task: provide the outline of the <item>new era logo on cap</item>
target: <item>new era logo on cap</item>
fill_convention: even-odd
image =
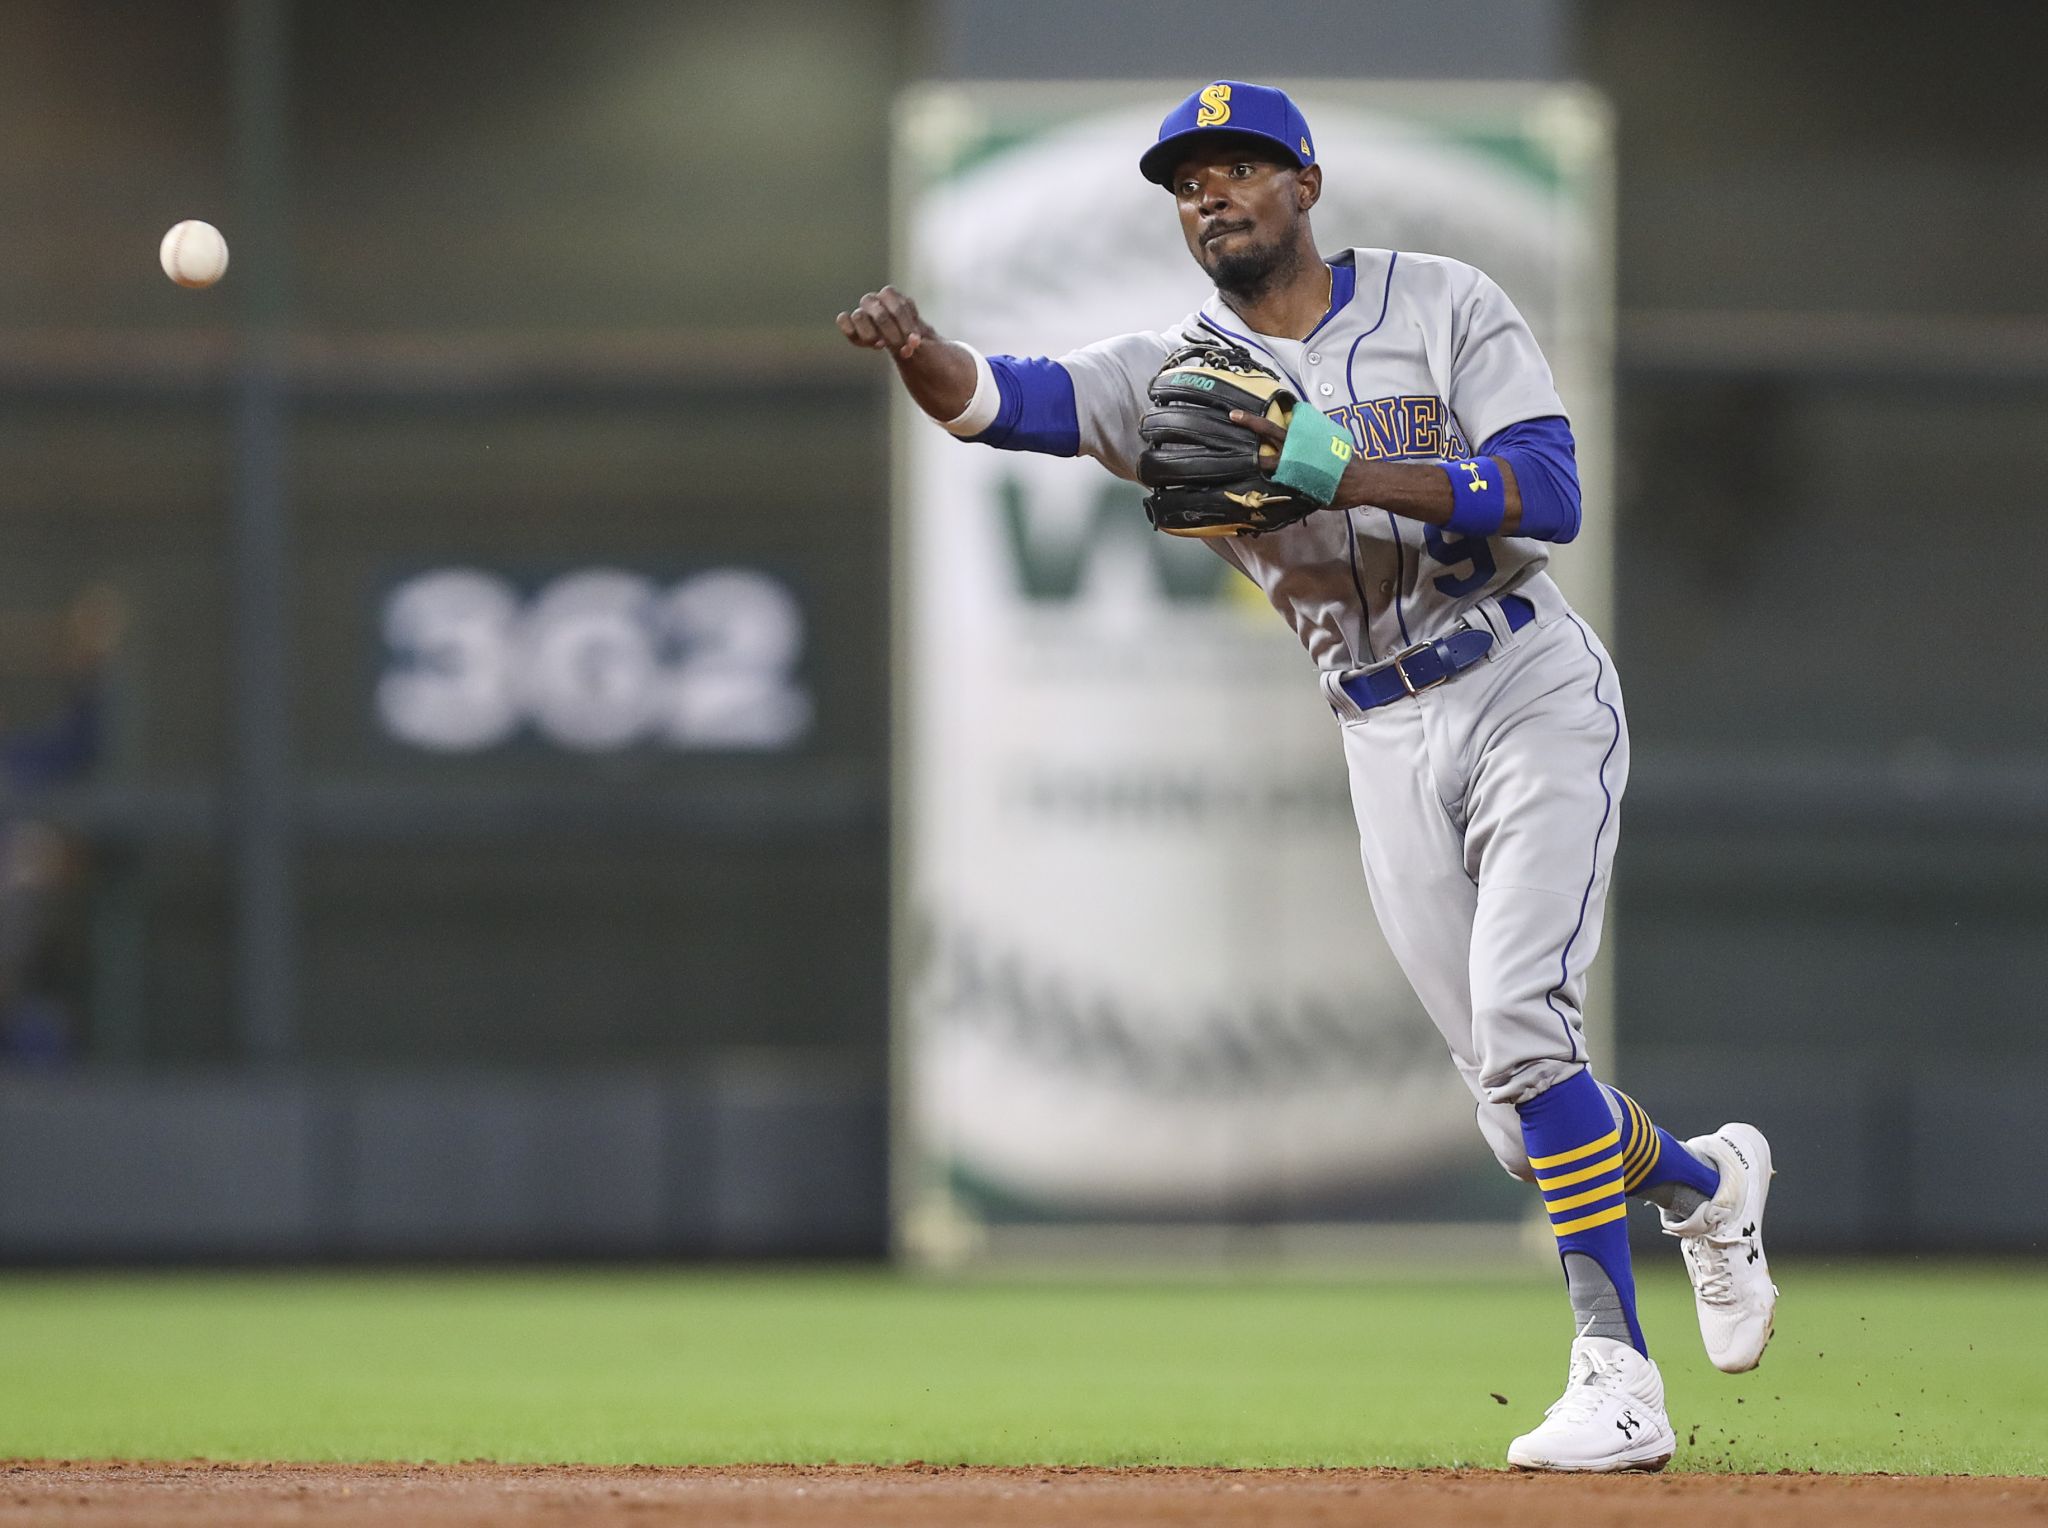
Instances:
[[[1140,172],[1155,184],[1165,185],[1177,162],[1192,144],[1209,133],[1235,133],[1269,141],[1289,160],[1302,167],[1314,162],[1310,134],[1302,114],[1285,93],[1275,88],[1237,81],[1217,81],[1191,93],[1162,120],[1157,141],[1140,159]]]

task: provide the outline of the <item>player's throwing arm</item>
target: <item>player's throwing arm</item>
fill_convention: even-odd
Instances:
[[[866,294],[852,311],[837,314],[837,324],[842,334],[855,346],[887,352],[895,361],[907,391],[922,410],[941,423],[957,418],[969,407],[977,386],[977,357],[971,348],[943,339],[920,316],[914,301],[887,284],[879,291]]]

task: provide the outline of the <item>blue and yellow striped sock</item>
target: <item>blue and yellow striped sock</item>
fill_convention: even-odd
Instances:
[[[1604,1086],[1612,1105],[1612,1112],[1619,1116],[1624,1192],[1666,1202],[1673,1196],[1655,1191],[1674,1185],[1694,1191],[1702,1199],[1712,1199],[1719,1186],[1719,1170],[1690,1152],[1680,1141],[1654,1124],[1644,1109],[1629,1096],[1613,1086]]]
[[[1647,1354],[1636,1312],[1636,1297],[1627,1239],[1623,1133],[1611,1114],[1606,1092],[1586,1069],[1517,1106],[1525,1146],[1563,1260],[1576,1253],[1596,1264],[1618,1301],[1631,1344]]]

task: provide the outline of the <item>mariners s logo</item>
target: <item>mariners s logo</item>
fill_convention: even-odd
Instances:
[[[1202,104],[1198,112],[1196,126],[1201,127],[1211,127],[1223,124],[1229,120],[1231,112],[1230,102],[1231,86],[1226,83],[1216,83],[1202,90],[1199,97]]]

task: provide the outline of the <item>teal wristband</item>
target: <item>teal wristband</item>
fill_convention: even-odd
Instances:
[[[1298,490],[1323,507],[1334,501],[1339,481],[1355,453],[1354,443],[1348,432],[1307,403],[1299,403],[1291,414],[1285,443],[1271,476],[1279,483]]]

